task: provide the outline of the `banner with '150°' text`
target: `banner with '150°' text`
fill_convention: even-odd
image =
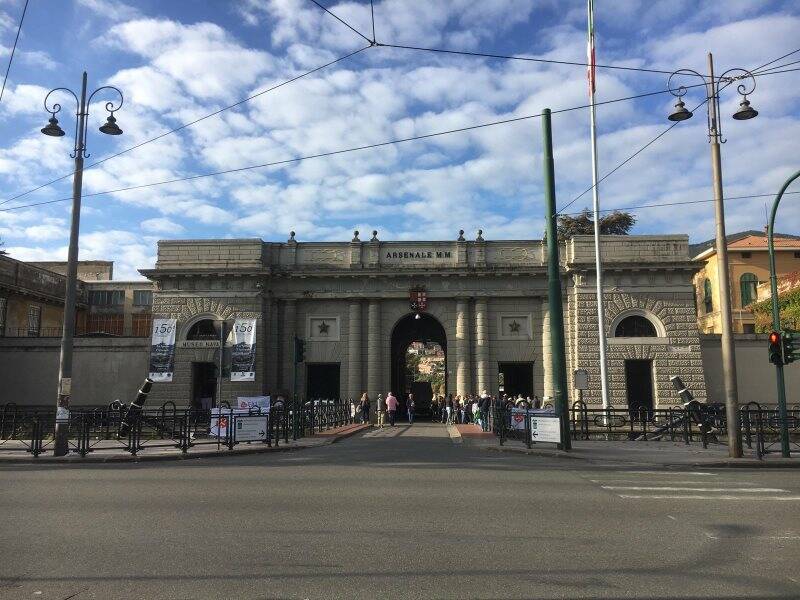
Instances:
[[[231,352],[231,381],[255,381],[256,337],[256,319],[236,319],[233,328],[233,344]]]
[[[176,319],[167,319],[155,318],[153,322],[153,326],[149,368],[149,378],[155,382],[173,382],[175,348],[176,328]]]

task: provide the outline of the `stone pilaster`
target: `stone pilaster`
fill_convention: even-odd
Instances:
[[[494,386],[489,386],[489,358],[488,313],[488,304],[486,298],[478,298],[475,303],[475,344],[477,387],[474,393],[482,393],[485,389],[490,393],[494,392],[489,388]]]
[[[469,392],[469,386],[471,379],[469,369],[469,336],[468,318],[469,304],[467,299],[457,299],[456,305],[456,393],[463,396]]]
[[[282,325],[282,363],[281,361],[283,375],[281,388],[288,392],[290,396],[294,393],[294,339],[297,334],[296,323],[297,308],[295,299],[288,299],[283,302]]]
[[[386,393],[381,388],[381,333],[380,329],[381,315],[381,308],[379,300],[370,300],[368,308],[368,337],[367,348],[368,358],[367,369],[368,393],[372,401],[377,397],[378,393]]]
[[[548,402],[552,404],[554,395],[553,388],[554,386],[550,342],[551,344],[549,307],[545,298],[542,302],[541,312],[542,318],[541,322],[542,326],[541,332],[542,350],[543,383],[542,400],[543,403]]]
[[[361,358],[362,352],[362,310],[360,301],[352,301],[349,307],[348,334],[348,394],[350,398],[355,399],[359,398],[363,392],[362,385],[362,362]]]

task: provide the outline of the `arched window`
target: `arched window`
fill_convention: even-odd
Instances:
[[[751,273],[744,273],[740,278],[741,300],[741,307],[745,307],[757,300],[757,290],[758,280],[757,276]]]
[[[615,332],[615,337],[657,337],[656,327],[646,318],[639,315],[631,315],[621,320],[617,326]]]
[[[713,301],[711,281],[707,277],[704,281],[703,290],[703,301],[704,305],[705,313],[709,313],[713,312]]]
[[[214,340],[219,339],[219,333],[212,319],[203,319],[194,324],[188,331],[186,339],[189,340]]]

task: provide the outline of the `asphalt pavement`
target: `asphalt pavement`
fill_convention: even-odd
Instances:
[[[0,598],[52,599],[175,598],[534,598],[711,598],[751,600],[800,597],[800,470],[646,469],[623,466],[600,467],[582,461],[493,452],[466,444],[454,444],[441,424],[420,424],[370,431],[333,445],[285,453],[132,464],[0,464]]]

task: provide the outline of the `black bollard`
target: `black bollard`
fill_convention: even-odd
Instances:
[[[153,380],[146,378],[138,393],[136,398],[129,407],[121,423],[117,436],[119,438],[127,437],[133,424],[140,414],[153,383]]]

